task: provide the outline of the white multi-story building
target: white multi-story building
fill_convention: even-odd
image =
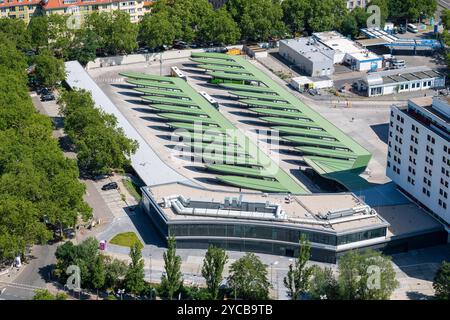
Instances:
[[[357,7],[365,8],[368,2],[369,1],[363,0],[348,0],[346,1],[347,7],[347,9],[352,10]]]
[[[391,111],[388,145],[387,174],[399,187],[404,193],[427,209],[450,230],[450,130],[450,97],[423,97],[410,100],[407,107],[392,106]]]

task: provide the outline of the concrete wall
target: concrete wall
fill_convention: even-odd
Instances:
[[[186,58],[190,57],[192,52],[204,52],[204,49],[190,49],[186,50],[173,50],[165,51],[160,53],[138,54],[133,54],[121,56],[104,57],[95,59],[94,61],[87,64],[87,69],[92,69],[110,66],[122,65],[158,61],[162,58],[163,61],[166,60]],[[233,45],[226,48],[235,48],[242,49],[242,45]]]

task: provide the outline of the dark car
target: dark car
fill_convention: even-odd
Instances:
[[[55,96],[51,93],[47,93],[49,94],[43,94],[41,97],[41,101],[51,101],[55,100]]]
[[[112,183],[108,183],[102,186],[102,190],[104,191],[109,190],[113,190],[118,188],[118,184],[115,182],[110,182]]]
[[[398,33],[403,34],[405,34],[407,30],[406,31],[406,27],[402,26],[400,26],[398,30]]]
[[[46,95],[51,93],[51,92],[48,88],[44,87],[39,87],[36,89],[36,93],[40,95]]]

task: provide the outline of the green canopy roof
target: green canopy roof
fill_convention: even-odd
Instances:
[[[142,99],[157,103],[166,104],[180,105],[189,106],[197,106],[197,103],[191,100],[182,99],[165,97],[155,96],[141,96]]]
[[[321,146],[328,147],[333,148],[331,147],[340,148],[345,148],[345,145],[337,141],[333,140],[329,140],[317,138],[313,138],[303,137],[297,136],[297,137],[289,139],[284,139],[293,142],[297,144],[304,145]]]
[[[263,108],[251,108],[247,109],[258,114],[263,115],[280,117],[293,118],[306,118],[301,112],[297,111],[281,110],[277,109]]]
[[[169,120],[183,122],[195,123],[214,124],[218,124],[213,119],[205,117],[201,117],[197,116],[180,114],[176,113],[158,113],[158,116]]]
[[[221,71],[239,74],[249,74],[245,69],[237,67],[220,65],[206,64],[202,64],[197,67],[199,68],[207,70],[217,71]]]
[[[233,56],[225,54],[220,53],[216,53],[198,52],[192,52],[191,55],[192,58],[211,58],[221,60],[225,60],[233,61]]]
[[[176,85],[165,82],[154,81],[150,80],[144,80],[130,79],[126,79],[125,81],[130,84],[131,84],[143,87],[150,87],[159,88],[170,89],[178,92],[182,91],[178,89]]]
[[[302,146],[304,147],[296,147],[295,149],[300,151],[306,154],[308,154],[316,156],[320,156],[337,158],[348,159],[353,159],[357,156],[352,152],[328,148]]]
[[[216,65],[235,66],[239,66],[239,64],[233,61],[219,59],[207,58],[190,58],[191,61],[201,64],[212,64]]]
[[[206,143],[196,142],[189,142],[185,144],[188,145],[192,147],[194,152],[198,150],[198,151],[202,151],[208,153],[215,154],[234,155],[238,154],[243,155],[247,155],[247,151],[238,145],[226,145]]]
[[[262,168],[253,168],[231,165],[223,164],[221,165],[207,165],[206,167],[210,170],[216,171],[221,173],[224,174],[229,174],[242,176],[259,177],[264,177],[273,178],[274,174],[267,171]]]
[[[176,134],[181,137],[185,140],[189,142],[189,141],[204,142],[208,143],[227,144],[237,144],[232,141],[228,140],[226,135],[214,134],[199,133],[185,132],[176,133]]]
[[[243,104],[267,108],[286,109],[290,109],[294,108],[299,111],[327,134],[335,139],[341,145],[355,154],[355,158],[351,160],[347,161],[340,159],[333,159],[331,160],[345,161],[345,166],[334,166],[327,160],[331,158],[321,159],[324,157],[310,156],[307,157],[312,168],[325,177],[330,177],[348,187],[351,180],[351,188],[361,181],[355,173],[363,170],[368,165],[371,155],[368,151],[326,119],[299,99],[285,88],[272,79],[267,74],[245,59],[239,56],[229,56],[217,53],[213,54],[203,53],[201,56],[205,58],[210,57],[216,59],[222,58],[228,60],[232,60],[244,68],[251,74],[254,79],[240,79],[246,81],[253,81],[262,84],[277,93],[287,103],[284,106],[278,103],[269,104],[262,100],[239,100]],[[274,119],[267,119],[272,117],[265,118],[271,122],[283,124],[283,130],[289,134],[298,135],[305,135],[304,132],[292,132],[291,129],[285,130],[287,124],[291,119],[283,119],[284,123]],[[306,140],[296,142],[301,146],[306,145],[310,145],[311,141]],[[331,157],[340,157],[342,154],[334,153]],[[366,186],[366,182],[360,184]],[[215,72],[210,72],[213,76]],[[217,77],[224,76],[219,74]],[[313,135],[317,135],[316,131]],[[314,164],[315,160],[318,163]]]
[[[260,119],[264,121],[268,122],[272,124],[278,124],[288,126],[300,127],[315,128],[321,128],[321,126],[320,125],[308,120],[302,119],[283,118],[273,117],[261,117]]]
[[[149,88],[136,88],[133,90],[146,94],[155,95],[159,96],[176,97],[181,97],[185,98],[189,96],[185,94],[184,93],[171,90],[161,90]]]
[[[201,126],[194,123],[180,122],[169,122],[171,123],[167,123],[167,125],[173,128],[178,129],[185,129],[185,130],[194,132],[201,131],[203,132],[208,131],[221,131],[225,132],[225,130],[220,128],[220,127],[210,125],[204,125],[206,124],[201,125]]]
[[[177,113],[184,114],[206,115],[207,115],[207,113],[200,109],[196,107],[182,106],[165,105],[161,104],[152,104],[151,103],[150,108],[155,109],[160,111]]]
[[[245,165],[258,166],[263,167],[257,160],[246,156],[244,156],[234,155],[236,156],[217,154],[204,154],[203,157],[204,162],[211,164],[216,164],[239,165]]]
[[[254,178],[238,176],[217,176],[218,180],[228,184],[247,189],[253,189],[268,192],[285,193],[290,192],[282,184],[275,180],[266,180]]]
[[[269,88],[262,86],[251,85],[232,83],[220,83],[219,86],[232,90],[240,90],[250,92],[254,92],[271,93],[275,93],[275,91],[274,91]]]
[[[224,79],[234,80],[251,81],[257,81],[257,78],[253,77],[255,76],[248,75],[231,73],[216,71],[209,71],[205,73],[215,78]]]
[[[315,137],[332,138],[334,137],[330,134],[322,130],[302,129],[303,128],[293,127],[279,126],[275,126],[271,129],[279,131],[280,134],[287,135],[292,135],[291,137],[287,136],[283,136],[283,138],[287,140],[291,140],[295,142],[295,140],[298,136],[302,137],[304,136]]]
[[[283,103],[284,103],[288,102],[280,96],[270,93],[258,93],[254,92],[238,91],[230,91],[229,93],[235,96],[243,98],[250,98],[254,99],[271,101]]]
[[[297,110],[298,112],[298,108],[290,104],[286,103],[280,103],[269,101],[258,100],[250,99],[240,99],[239,102],[246,105],[258,107],[270,108],[286,110],[286,109],[291,110]]]
[[[173,83],[173,80],[169,77],[153,75],[143,73],[133,72],[120,72],[119,75],[130,78],[144,80],[151,80],[164,83]]]

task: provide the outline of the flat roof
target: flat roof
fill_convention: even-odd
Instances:
[[[416,67],[390,70],[375,72],[371,73],[366,76],[366,82],[370,83],[373,81],[377,80],[376,85],[384,84],[399,83],[415,81],[418,81],[426,79],[430,79],[444,76],[438,72],[433,70],[428,67],[424,66],[418,66]]]
[[[354,208],[359,206],[366,205],[363,201],[351,193],[296,195],[291,195],[288,202],[286,198],[286,194],[273,194],[226,192],[193,187],[180,183],[173,183],[155,186],[148,188],[149,192],[159,205],[159,206],[171,223],[172,222],[187,220],[221,220],[232,219],[225,217],[211,217],[198,215],[194,216],[174,213],[173,208],[166,208],[162,206],[165,197],[176,195],[182,195],[192,201],[198,201],[210,203],[224,203],[225,198],[236,197],[242,196],[242,202],[261,203],[267,203],[279,205],[289,218],[300,219],[303,223],[297,223],[282,221],[266,221],[273,226],[278,225],[295,225],[323,231],[334,232],[343,232],[351,230],[364,228],[382,226],[386,227],[388,224],[383,218],[378,215],[370,216],[361,216],[361,219],[357,219],[350,221],[343,221],[339,219],[333,220],[323,223],[324,220],[319,219],[316,215],[321,214],[325,214],[330,211]],[[243,219],[238,219],[242,222],[247,221]]]
[[[317,41],[311,37],[304,37],[300,38],[281,40],[280,42],[291,48],[293,50],[297,52],[306,57],[312,61],[317,62],[327,61],[333,64],[333,59],[334,51],[328,47]]]
[[[66,82],[72,89],[83,89],[91,93],[96,106],[108,114],[112,114],[117,118],[118,126],[123,129],[126,136],[137,141],[139,146],[135,154],[131,156],[131,163],[135,171],[146,185],[151,186],[165,183],[182,182],[196,184],[177,172],[165,163],[138,132],[92,79],[78,61],[65,62],[65,68],[67,73]]]

